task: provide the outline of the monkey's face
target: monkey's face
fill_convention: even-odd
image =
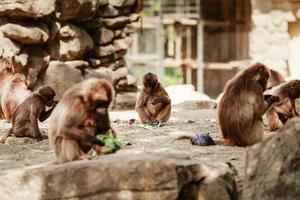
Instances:
[[[300,81],[298,80],[293,80],[288,83],[289,85],[289,96],[294,99],[299,98],[300,96]]]
[[[47,86],[43,86],[38,89],[38,93],[39,93],[42,99],[42,100],[46,106],[51,107],[54,103],[54,98],[56,94],[54,90],[51,87]]]
[[[148,94],[151,94],[156,91],[156,90],[158,86],[158,82],[157,77],[156,75],[151,73],[148,73],[144,75],[143,80],[143,84],[144,88]]]
[[[256,67],[255,72],[257,74],[253,75],[255,76],[257,81],[261,86],[264,92],[267,88],[267,86],[270,75],[269,69],[265,66],[261,64],[257,63],[259,64],[256,64],[255,69]]]

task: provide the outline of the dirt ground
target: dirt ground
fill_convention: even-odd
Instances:
[[[245,148],[237,147],[210,146],[206,147],[195,146],[190,144],[188,140],[173,140],[181,135],[194,135],[200,132],[209,132],[213,138],[217,138],[221,137],[218,128],[216,120],[216,110],[212,109],[210,110],[173,110],[172,117],[163,127],[149,129],[145,129],[138,121],[131,125],[128,124],[129,119],[137,119],[137,114],[133,111],[114,111],[110,112],[110,116],[113,126],[117,133],[118,137],[122,140],[123,146],[121,150],[116,153],[121,154],[137,154],[143,152],[166,152],[187,154],[191,156],[207,162],[229,162],[233,164],[241,174],[244,167],[245,155]],[[49,145],[48,139],[31,145],[21,146],[13,146],[4,144],[0,144],[0,170],[16,168],[38,164],[46,164],[54,161],[54,154]],[[0,132],[2,133],[11,126],[10,124],[2,121],[0,123]],[[40,124],[41,130],[47,132],[48,122]],[[188,120],[193,120],[195,123],[189,123]]]

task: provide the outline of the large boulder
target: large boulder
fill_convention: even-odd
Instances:
[[[56,27],[51,29],[57,30],[57,34],[53,42],[50,43],[50,54],[52,59],[65,61],[82,59],[85,54],[90,50],[93,48],[94,44],[92,39],[88,33],[82,28],[78,26],[69,23],[61,24],[56,23]]]
[[[252,147],[248,150],[246,159],[245,179],[243,195],[243,199],[249,200],[258,199],[270,200],[283,199],[299,199],[300,193],[300,179],[299,181],[300,173],[300,118],[296,118],[286,123],[286,124],[282,129],[277,132],[270,138]]]
[[[36,18],[45,17],[51,15],[55,10],[55,5],[56,1],[52,0],[1,0],[0,3],[0,15],[10,16],[13,17],[17,16],[18,17],[29,17]]]
[[[122,155],[117,155],[98,156],[97,160],[87,161],[77,161],[60,165],[47,165],[31,167],[21,169],[2,172],[0,175],[0,186],[1,200],[7,200],[16,199],[20,200],[73,199],[103,199],[101,200],[112,199],[120,200],[135,199],[151,200],[156,199],[165,200],[188,199],[222,199],[226,200],[233,199],[235,194],[234,173],[227,165],[215,165],[203,164],[196,160],[181,156],[156,154]]]
[[[38,44],[45,43],[49,38],[49,32],[48,28],[45,24],[36,22],[18,22],[13,23],[7,23],[3,25],[0,26],[0,30],[6,37],[18,42],[18,43],[23,44]]]
[[[101,28],[100,28],[96,31],[95,32],[93,35],[93,40],[94,38],[95,43],[103,45],[104,44],[110,43],[113,40],[114,36],[114,32],[109,29],[103,27]]]
[[[80,82],[83,80],[81,76],[81,71],[66,64],[62,62],[58,61],[51,61],[46,71],[44,82],[45,85],[48,85],[52,87],[56,92],[55,100],[59,100],[61,98],[65,91],[71,87],[75,84]]]

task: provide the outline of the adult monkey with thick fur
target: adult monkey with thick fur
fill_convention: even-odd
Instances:
[[[158,81],[157,76],[152,73],[148,73],[143,76],[143,88],[137,101],[135,109],[139,116],[142,123],[147,124],[152,123],[158,121],[166,121],[170,118],[171,112],[171,101],[166,91],[165,90]]]
[[[12,119],[12,127],[2,137],[0,141],[2,143],[4,143],[8,136],[13,135],[17,137],[29,137],[37,139],[39,141],[46,137],[41,134],[38,124],[38,120],[42,122],[46,120],[50,115],[54,107],[54,102],[53,100],[55,95],[55,91],[51,87],[47,86],[41,87],[18,106],[13,114]],[[46,106],[53,107],[46,111]]]
[[[104,79],[99,79],[91,78],[75,85],[66,91],[57,105],[52,114],[49,125],[49,137],[51,145],[54,149],[56,157],[58,163],[63,163],[75,160],[81,159],[93,148],[97,151],[102,149],[97,147],[103,146],[103,143],[96,139],[96,134],[109,134],[110,130],[115,135],[111,127],[108,113],[108,109],[114,97],[114,90],[110,82]]]
[[[274,95],[278,96],[280,100],[272,105],[270,109],[266,112],[267,121],[270,131],[275,131],[283,126],[287,120],[294,117],[299,115],[296,110],[295,101],[296,99],[300,97],[300,81],[298,80],[292,80],[281,85],[274,91],[272,95]]]
[[[24,75],[19,73],[17,73],[13,75],[12,76],[8,81],[7,85],[4,90],[1,99],[1,106],[3,113],[5,119],[9,122],[11,122],[13,114],[19,105],[29,97],[32,93],[28,88],[26,84],[26,79]]]
[[[280,99],[276,96],[271,96],[265,100],[263,93],[266,90],[269,77],[269,71],[267,67],[259,63],[257,63],[243,70],[227,83],[224,90],[224,94],[221,99],[217,109],[219,126],[223,136],[224,140],[216,141],[216,144],[246,146],[255,144],[263,139],[264,129],[262,117],[263,115],[273,103]]]
[[[6,91],[6,88],[11,79],[13,75],[13,71],[14,71],[12,63],[9,59],[5,58],[1,58],[0,61],[0,117],[2,118],[4,117],[3,114],[1,103],[1,99],[3,95]]]

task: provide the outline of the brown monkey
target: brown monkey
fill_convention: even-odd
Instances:
[[[270,131],[274,131],[282,127],[285,122],[289,119],[296,116],[300,116],[299,115],[296,110],[295,101],[296,99],[300,97],[300,81],[298,80],[292,80],[282,85],[281,85],[274,91],[272,95],[275,95],[279,97],[279,101],[273,104],[269,110],[266,113],[267,120]]]
[[[108,109],[114,97],[114,91],[111,83],[106,80],[102,79],[91,78],[75,85],[64,93],[64,94],[54,110],[51,117],[49,127],[49,136],[51,145],[54,149],[58,164],[59,163],[63,163],[83,158],[85,154],[93,148],[97,151],[99,146],[103,144],[95,138],[97,134],[108,134],[110,129],[115,137],[115,135],[111,127],[108,113]],[[92,131],[88,128],[89,130],[85,127],[94,127]]]
[[[17,73],[12,76],[8,82],[6,87],[2,95],[1,100],[1,105],[4,116],[5,119],[9,122],[11,122],[12,116],[16,109],[25,99],[29,97],[32,93],[27,87],[25,77],[24,75]]]
[[[167,121],[170,117],[171,111],[171,101],[166,91],[165,90],[158,81],[157,76],[152,73],[148,73],[143,76],[143,88],[137,101],[136,104],[135,108],[142,122],[142,123],[147,124],[155,122],[159,120],[163,121]]]
[[[222,97],[218,106],[218,121],[224,140],[216,143],[227,145],[234,145],[243,146],[252,145],[262,140],[264,130],[262,118],[263,115],[274,102],[280,99],[276,96],[272,96],[267,99],[265,104],[263,92],[266,90],[269,76],[269,71],[267,67],[259,63],[257,63],[243,70],[225,85],[224,94]]]
[[[283,76],[278,72],[274,70],[270,69],[269,74],[270,72],[270,76],[268,80],[267,88],[270,89],[276,86],[286,82]]]
[[[13,68],[12,62],[8,59],[4,58],[1,58],[0,61],[0,115],[2,119],[3,117],[3,113],[1,105],[1,99],[3,95],[3,94],[6,90],[6,88],[11,78],[12,78]]]
[[[0,141],[0,142],[4,143],[6,139],[9,135],[13,135],[17,137],[30,137],[35,138],[38,140],[42,140],[43,136],[40,131],[38,125],[38,120],[41,122],[45,121],[49,117],[51,113],[54,108],[53,104],[53,100],[55,95],[55,91],[51,87],[47,86],[41,87],[18,106],[16,110],[13,114],[12,121],[12,128],[7,131]],[[46,106],[53,107],[46,111]]]

